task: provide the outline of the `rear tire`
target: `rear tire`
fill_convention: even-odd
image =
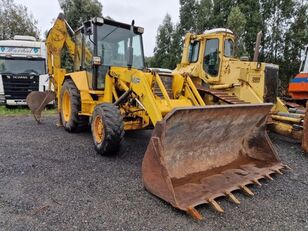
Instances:
[[[66,131],[73,132],[84,130],[88,125],[89,118],[85,116],[81,116],[77,114],[81,111],[80,95],[79,91],[72,80],[71,79],[67,79],[64,83],[61,90],[60,98],[61,110],[60,109],[61,119],[62,123]]]
[[[102,103],[104,104],[97,105],[94,110],[92,117],[91,123],[91,127],[92,133],[95,149],[99,154],[106,156],[116,155],[119,149],[122,140],[124,135],[124,124],[123,119],[118,108],[112,104],[106,103]]]

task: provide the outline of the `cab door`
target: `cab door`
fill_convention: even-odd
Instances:
[[[203,69],[208,76],[208,77],[213,78],[218,78],[219,74],[220,65],[219,39],[217,38],[209,38],[211,39],[206,39],[205,44],[205,46],[203,58]]]

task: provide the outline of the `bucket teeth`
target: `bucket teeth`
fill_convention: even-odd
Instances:
[[[264,175],[266,178],[272,181],[275,180],[268,174]]]
[[[292,168],[287,165],[284,165],[285,168],[289,170],[292,170]]]
[[[244,185],[240,186],[240,187],[246,194],[250,196],[254,196],[254,194],[249,188]]]
[[[213,199],[210,199],[209,202],[216,211],[222,213],[224,212],[223,208]]]
[[[225,195],[233,202],[237,204],[240,204],[240,201],[231,193],[226,192]]]
[[[187,211],[187,213],[191,215],[194,219],[199,220],[203,220],[203,218],[201,214],[194,208],[188,208]]]
[[[277,173],[281,175],[283,175],[283,173],[278,169],[273,170]]]
[[[262,185],[258,180],[259,179],[253,179],[252,182],[259,186],[263,186]]]

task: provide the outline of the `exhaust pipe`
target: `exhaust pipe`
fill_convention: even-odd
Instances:
[[[258,61],[259,53],[260,45],[262,37],[263,35],[261,30],[260,32],[258,32],[256,40],[256,43],[254,53],[253,61],[256,62]]]

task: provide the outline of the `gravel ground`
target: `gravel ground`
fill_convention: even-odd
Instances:
[[[29,115],[19,117],[0,117],[0,230],[156,230],[308,230],[308,156],[303,154],[298,144],[282,141],[277,136],[271,135],[282,161],[292,167],[293,171],[281,176],[276,176],[274,182],[262,181],[262,188],[250,187],[255,193],[255,197],[248,197],[239,192],[234,194],[241,200],[241,205],[236,205],[225,199],[218,200],[226,212],[218,215],[209,205],[203,205],[197,208],[206,217],[204,221],[199,222],[145,191],[141,182],[141,162],[152,131],[129,132],[126,136],[119,156],[111,158],[103,157],[96,154],[92,146],[92,140],[90,132],[75,134],[70,134],[55,126],[56,116],[45,117],[43,125],[37,125]]]

